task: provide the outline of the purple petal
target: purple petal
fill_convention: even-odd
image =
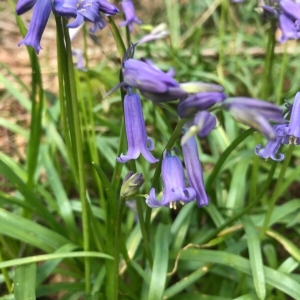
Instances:
[[[122,7],[125,17],[126,20],[120,23],[119,22],[119,26],[129,26],[130,33],[131,32],[133,31],[133,23],[135,23],[139,25],[143,22],[137,18],[135,14],[134,6],[131,0],[123,0],[121,3]]]
[[[128,151],[126,155],[121,154],[121,156],[116,161],[124,163],[132,159],[137,159],[141,152],[144,157],[147,160],[151,163],[154,163],[158,161],[151,153],[150,150],[154,148],[153,141],[149,138],[147,136],[143,114],[142,110],[141,101],[138,95],[134,93],[126,95],[124,99],[124,112],[126,132],[128,147]]]
[[[119,9],[114,5],[105,0],[99,0],[99,10],[104,13],[110,15],[114,15],[119,12]]]
[[[297,20],[298,19],[300,19],[300,8],[299,4],[296,3],[290,0],[282,0],[278,2],[281,8],[284,12],[284,13]]]
[[[191,116],[201,110],[205,110],[211,107],[217,103],[221,102],[227,97],[225,93],[219,92],[202,92],[190,96],[185,99],[181,100],[180,101],[178,105],[177,111],[179,116],[182,118],[186,118]]]
[[[45,1],[37,1],[34,6],[32,18],[29,27],[28,31],[24,39],[18,44],[19,46],[23,44],[30,46],[34,48],[37,54],[38,54],[41,49],[42,49],[40,45],[40,41],[49,17],[51,10],[51,2],[47,0]]]
[[[32,8],[36,2],[38,0],[18,0],[16,7],[16,11],[17,15],[20,15],[26,12]]]
[[[154,208],[156,207],[165,206],[176,207],[176,202],[179,201],[186,203],[192,201],[196,196],[196,192],[193,187],[186,188],[183,168],[182,164],[180,160],[177,155],[172,155],[170,151],[165,151],[164,156],[162,163],[162,178],[164,189],[164,191],[161,202],[156,199],[154,187],[150,191],[149,196],[146,200],[147,205]]]
[[[191,137],[182,147],[183,154],[185,166],[187,171],[188,180],[192,188],[194,188],[196,192],[196,197],[199,208],[204,205],[208,205],[209,200],[206,193],[203,180],[202,167],[198,155],[198,150],[195,138]]]
[[[283,141],[284,135],[283,135],[285,124],[283,125],[275,125],[273,128],[276,133],[276,139],[274,140],[269,140],[265,148],[261,148],[263,147],[261,145],[257,145],[254,150],[256,155],[265,159],[271,158],[272,160],[277,161],[281,161],[283,160],[285,156],[281,153],[277,153]]]
[[[278,42],[283,43],[290,39],[297,39],[299,38],[299,34],[297,30],[296,29],[294,21],[292,21],[289,17],[284,14],[280,14],[279,17],[279,25],[282,33],[281,37],[278,38]]]
[[[194,119],[194,125],[197,127],[198,131],[198,136],[201,138],[206,136],[215,128],[216,124],[216,117],[209,112],[207,111],[202,111],[198,113],[197,113]]]

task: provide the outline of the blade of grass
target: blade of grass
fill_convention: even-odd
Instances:
[[[246,234],[249,254],[250,265],[253,278],[254,285],[257,295],[259,299],[265,299],[266,295],[265,276],[264,277],[263,263],[261,251],[260,246],[260,242],[258,237],[258,233],[251,220],[248,216],[242,216],[242,222],[244,226]]]

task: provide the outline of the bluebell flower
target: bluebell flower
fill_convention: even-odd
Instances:
[[[297,29],[294,21],[289,17],[285,14],[280,14],[278,18],[279,18],[279,24],[281,31],[282,35],[278,38],[278,42],[283,43],[290,39],[298,39],[300,36],[299,30]]]
[[[157,26],[153,28],[152,29],[150,33],[144,36],[139,40],[138,45],[149,42],[154,40],[161,39],[169,35],[169,31],[167,29],[167,25],[164,23],[162,23]]]
[[[163,102],[172,101],[183,97],[187,97],[187,93],[181,89],[177,81],[173,77],[175,72],[165,73],[163,72],[148,62],[141,61],[130,58],[123,61],[123,79],[125,84],[131,87],[138,89],[142,95],[146,98],[154,102]]]
[[[278,162],[283,160],[285,156],[281,153],[277,153],[280,147],[283,143],[283,141],[285,137],[285,132],[284,132],[287,125],[285,124],[280,124],[282,125],[277,125],[273,126],[273,128],[276,134],[276,136],[275,140],[269,140],[265,148],[262,148],[262,145],[257,145],[254,150],[256,155],[257,155],[262,158],[266,159],[270,158],[275,161],[279,161]]]
[[[99,29],[106,27],[106,23],[100,12],[104,13],[108,15],[114,15],[119,12],[118,8],[105,0],[54,0],[54,12],[59,15],[76,18],[75,20],[67,25],[67,27],[72,28],[77,28],[85,21],[93,23],[94,26],[89,30],[94,33]]]
[[[211,107],[217,103],[221,102],[227,97],[225,93],[221,92],[201,92],[189,96],[185,99],[181,99],[179,102],[177,109],[178,114],[181,118],[185,118],[189,117],[202,110],[206,110]],[[221,86],[218,87],[222,88]]]
[[[285,140],[284,143],[295,144],[295,145],[300,144],[300,92],[298,92],[295,97],[291,113],[290,121],[287,125],[285,129],[285,134],[287,135],[288,139]]]
[[[183,145],[191,136],[198,135],[198,137],[202,138],[208,135],[215,127],[217,122],[216,117],[209,112],[207,111],[199,111],[195,116],[193,121],[192,122],[188,122],[184,127],[184,131],[185,133],[181,140],[181,145]]]
[[[182,149],[184,160],[185,166],[187,173],[188,180],[191,187],[195,189],[196,195],[197,203],[199,207],[206,205],[208,205],[209,199],[207,196],[204,185],[202,167],[199,158],[198,153],[198,149],[196,141],[194,136],[192,136],[182,145]]]
[[[116,160],[121,163],[125,163],[129,160],[138,158],[141,153],[148,162],[153,163],[159,161],[149,152],[154,149],[154,143],[152,139],[147,136],[142,108],[141,101],[138,95],[130,91],[125,97],[124,100],[124,113],[126,133],[127,140],[128,146],[128,151],[126,155],[122,154]]]
[[[194,118],[194,126],[196,126],[197,130],[197,135],[201,138],[206,136],[215,128],[216,124],[216,117],[209,112],[207,111],[201,111],[197,113]]]
[[[279,3],[280,7],[282,10],[284,14],[285,14],[295,21],[298,20],[300,20],[300,5],[291,0],[280,0]]]
[[[259,131],[269,140],[276,140],[276,134],[274,129],[269,122],[272,121],[275,123],[285,123],[285,121],[282,117],[282,109],[275,105],[261,100],[243,97],[237,97],[233,98],[228,98],[222,103],[222,107],[228,111],[236,120],[255,129]]]
[[[128,26],[131,33],[133,30],[133,23],[135,23],[139,25],[143,22],[139,19],[137,17],[135,14],[134,6],[131,0],[123,0],[121,3],[125,17],[126,20],[120,23],[119,22],[119,26]]]
[[[300,5],[291,0],[280,0],[278,1],[274,1],[270,6],[262,5],[261,8],[270,16],[278,18],[279,24],[281,31],[281,35],[278,39],[278,42],[283,43],[290,39],[300,39],[300,30],[299,26],[300,18]]]
[[[149,195],[146,199],[147,205],[153,208],[164,206],[168,206],[176,209],[176,202],[179,201],[183,204],[191,201],[195,199],[196,193],[194,189],[190,187],[187,188],[185,183],[184,172],[182,164],[178,156],[174,155],[169,151],[165,151],[162,163],[162,178],[164,190],[163,191],[163,196],[160,202],[156,197],[155,190],[153,187],[150,191]]]
[[[50,15],[51,9],[51,2],[48,0],[41,0],[33,1],[19,0],[17,4],[16,9],[17,14],[22,14],[27,11],[33,6],[34,6],[32,18],[29,27],[28,31],[26,35],[23,40],[19,42],[19,46],[23,44],[30,46],[34,48],[37,55],[42,48],[40,45],[41,38]]]

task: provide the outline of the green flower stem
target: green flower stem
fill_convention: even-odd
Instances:
[[[263,76],[262,81],[263,83],[261,93],[261,98],[265,100],[266,99],[270,96],[273,86],[272,87],[272,82],[273,64],[274,58],[275,38],[275,25],[274,21],[271,21],[269,31],[268,38],[264,68]]]
[[[87,85],[87,100],[88,108],[87,112],[90,123],[89,124],[89,128],[86,129],[90,136],[87,140],[89,144],[89,149],[91,154],[92,160],[98,165],[100,165],[99,157],[97,148],[96,139],[95,123],[94,119],[93,106],[94,106],[93,99],[93,94],[91,82],[90,77],[90,72],[84,73],[85,77],[85,81]],[[97,187],[99,195],[101,207],[105,208],[105,199],[104,194],[103,187],[97,173],[93,167],[92,169],[93,177]],[[88,36],[86,23],[83,28],[84,51],[85,67],[89,70],[88,47],[87,38]]]
[[[118,213],[116,222],[115,223],[115,235],[114,256],[114,285],[112,290],[110,291],[114,294],[113,295],[112,299],[118,299],[119,283],[119,269],[120,249],[121,234],[122,215],[125,204],[126,198],[121,197],[119,201]]]
[[[288,43],[285,43],[284,46],[284,53],[283,53],[281,65],[280,70],[278,87],[277,92],[276,99],[276,103],[277,105],[281,105],[281,99],[283,87],[285,71],[286,71],[287,63],[288,59],[287,48]]]
[[[250,202],[254,200],[256,196],[257,192],[257,183],[259,170],[260,162],[261,158],[256,155],[253,156],[252,163],[251,174],[250,181],[249,196],[249,200]],[[254,136],[256,144],[259,144],[261,138],[258,134],[254,135]]]
[[[219,56],[219,59],[217,67],[217,72],[220,80],[220,84],[223,85],[224,81],[224,73],[223,69],[225,57],[225,29],[227,28],[226,23],[226,19],[228,7],[228,0],[222,0],[221,3],[221,12],[219,30],[219,39],[218,37],[219,43],[219,48],[218,52]]]
[[[67,130],[70,135],[70,143],[66,145],[73,148],[69,149],[68,153],[72,152],[74,156],[75,169],[77,176],[76,176],[82,208],[83,243],[84,251],[89,251],[90,246],[89,237],[89,228],[88,205],[86,197],[86,187],[84,167],[82,135],[81,128],[75,79],[71,48],[71,44],[68,30],[65,23],[62,18],[57,18],[58,37],[59,43],[59,47],[62,52],[58,52],[58,58],[61,54],[59,61],[63,67],[58,69],[64,73],[60,74],[60,78],[63,78],[65,95],[67,97],[61,97],[59,98],[65,102],[61,106],[66,106],[67,127]],[[85,290],[88,295],[91,282],[90,277],[90,259],[87,257],[84,258],[85,272]]]
[[[117,45],[117,48],[121,58],[122,60],[125,54],[126,50],[126,49],[125,45],[121,36],[118,28],[112,18],[113,17],[108,17],[108,25],[112,33],[114,38]]]
[[[207,243],[214,238],[224,229],[229,226],[242,216],[246,214],[261,201],[261,199],[265,194],[268,190],[270,184],[273,178],[274,173],[278,162],[272,161],[272,163],[268,176],[267,180],[264,187],[261,191],[257,196],[253,202],[252,202],[246,207],[242,210],[230,218],[224,223],[205,238],[202,242],[202,244],[206,244]]]
[[[70,158],[70,164],[72,172],[76,181],[78,181],[77,174],[75,166],[75,160],[74,155],[72,151],[71,141],[68,129],[67,115],[66,110],[65,97],[65,89],[64,76],[67,72],[66,59],[66,51],[64,45],[64,37],[62,27],[62,19],[56,16],[57,44],[57,54],[58,70],[59,92],[60,110],[62,127],[63,131],[64,138],[69,160]]]
[[[221,169],[225,161],[232,151],[234,151],[239,144],[243,141],[251,134],[254,132],[254,129],[249,128],[251,129],[246,130],[233,141],[222,154],[215,165],[213,170],[209,177],[208,178],[206,184],[206,188],[207,192],[211,191],[212,187],[212,185],[214,181]]]
[[[82,215],[83,237],[83,241],[84,251],[90,251],[89,240],[89,226],[88,205],[86,197],[86,181],[85,177],[84,166],[82,136],[80,119],[79,114],[77,94],[75,82],[74,69],[72,58],[71,42],[68,29],[64,25],[66,48],[67,52],[68,66],[68,70],[70,81],[70,87],[72,99],[72,111],[74,119],[74,123],[75,139],[74,143],[76,146],[76,150],[78,168],[79,190],[80,198],[82,206]],[[85,263],[85,290],[88,295],[90,288],[91,283],[90,276],[90,258],[85,257],[84,261]]]
[[[261,238],[263,237],[268,228],[271,217],[272,214],[277,200],[279,196],[280,185],[282,184],[284,177],[290,161],[294,149],[294,145],[289,145],[289,147],[286,154],[285,159],[282,164],[281,168],[275,187],[271,198],[269,202],[270,203],[266,213],[265,219],[262,227],[261,234]]]
[[[142,202],[139,200],[137,200],[136,203],[138,216],[139,218],[139,222],[142,234],[146,255],[151,267],[152,267],[153,263],[153,259],[152,257],[150,245],[148,236],[149,230],[146,226],[147,224],[145,219],[144,218]],[[150,218],[151,216],[151,210],[147,205],[147,207],[150,211]],[[146,214],[147,212],[149,210],[146,210]]]

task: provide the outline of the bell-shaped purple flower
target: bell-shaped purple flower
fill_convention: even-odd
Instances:
[[[285,156],[281,153],[278,153],[278,151],[283,142],[285,135],[284,131],[285,131],[286,124],[281,124],[283,125],[277,125],[273,126],[274,131],[275,129],[276,135],[276,139],[274,140],[269,140],[265,148],[262,148],[262,145],[257,145],[254,150],[255,154],[262,158],[266,159],[270,158],[275,161],[279,161],[278,162],[283,160]]]
[[[161,201],[157,200],[154,187],[151,189],[149,195],[146,199],[147,205],[153,208],[164,206],[169,206],[176,209],[176,202],[179,201],[183,203],[187,203],[195,199],[196,195],[196,191],[191,187],[187,188],[185,183],[184,172],[182,164],[178,156],[174,155],[168,151],[164,151],[164,157],[162,163],[162,177],[163,185],[164,189],[163,194]]]
[[[26,12],[32,8],[36,2],[38,0],[18,0],[16,7],[16,11],[17,15],[20,15]]]
[[[206,136],[215,128],[216,124],[216,117],[209,112],[207,111],[199,111],[195,116],[193,121],[192,122],[188,122],[184,127],[184,131],[185,133],[181,140],[181,145],[182,145],[191,137],[197,134],[200,138],[202,138]]]
[[[294,145],[300,144],[300,92],[298,92],[295,97],[293,105],[290,119],[290,123],[286,126],[285,130],[285,134],[289,137],[288,139],[288,143],[291,144],[296,144]]]
[[[300,34],[296,27],[295,23],[291,18],[284,14],[280,14],[279,17],[279,24],[281,31],[282,35],[278,38],[278,42],[283,43],[290,39],[298,39],[300,36]]]
[[[255,129],[259,131],[269,140],[276,140],[276,135],[275,131],[269,123],[271,121],[277,123],[285,123],[285,121],[282,117],[282,109],[275,105],[261,100],[243,97],[237,97],[233,98],[228,98],[222,103],[222,107],[228,111],[236,120]]]
[[[181,118],[187,118],[202,110],[206,110],[211,107],[217,103],[222,102],[227,97],[225,93],[221,92],[203,92],[191,95],[185,99],[180,100],[177,110],[178,114]]]
[[[136,88],[148,99],[154,102],[163,102],[172,101],[183,97],[187,97],[187,93],[181,89],[177,81],[173,77],[174,73],[165,73],[158,69],[148,62],[144,62],[130,58],[123,61],[123,79],[125,84],[131,87]]]
[[[134,6],[131,0],[124,0],[121,2],[123,11],[125,16],[125,21],[119,23],[119,26],[127,26],[129,27],[129,31],[132,32],[133,30],[133,23],[140,25],[142,24],[142,21],[135,15]]]
[[[198,127],[197,128],[198,133],[197,133],[200,138],[207,136],[215,127],[216,125],[216,117],[209,112],[207,111],[200,111],[195,115],[194,122],[194,126]]]
[[[70,28],[77,28],[85,21],[93,23],[95,25],[89,30],[94,33],[99,29],[106,27],[106,23],[100,12],[102,12],[109,15],[113,15],[119,12],[118,8],[105,0],[54,0],[54,12],[59,15],[67,17],[72,17],[76,19],[67,25]]]
[[[209,199],[207,196],[204,185],[202,167],[199,158],[198,153],[198,149],[196,141],[194,136],[192,136],[182,145],[182,149],[183,153],[184,161],[187,173],[188,180],[191,187],[195,189],[196,195],[197,203],[199,207],[206,205],[208,205]]]
[[[128,147],[128,151],[126,155],[122,154],[116,160],[121,163],[125,163],[129,160],[138,158],[141,153],[148,162],[153,163],[159,161],[149,152],[154,149],[154,144],[152,139],[147,136],[142,108],[141,101],[138,95],[131,92],[125,96],[124,101],[124,113],[126,132]]]
[[[291,18],[295,20],[300,20],[300,5],[291,0],[280,0],[279,3],[280,7],[285,14]]]
[[[39,51],[43,48],[40,45],[40,41],[49,17],[51,10],[51,1],[47,0],[37,0],[34,6],[32,18],[30,22],[29,28],[27,33],[25,37],[22,41],[19,42],[19,46],[23,44],[30,46],[34,48],[38,55]],[[24,7],[19,9],[19,10],[22,14]],[[31,2],[29,6],[26,9],[33,3]],[[19,1],[18,4],[20,3]]]
[[[135,14],[135,11],[134,6],[131,0],[123,0],[121,3],[122,7],[125,17],[126,20],[120,23],[119,22],[119,26],[128,26],[131,33],[133,30],[133,22],[139,25],[143,22],[140,19],[139,20]]]

